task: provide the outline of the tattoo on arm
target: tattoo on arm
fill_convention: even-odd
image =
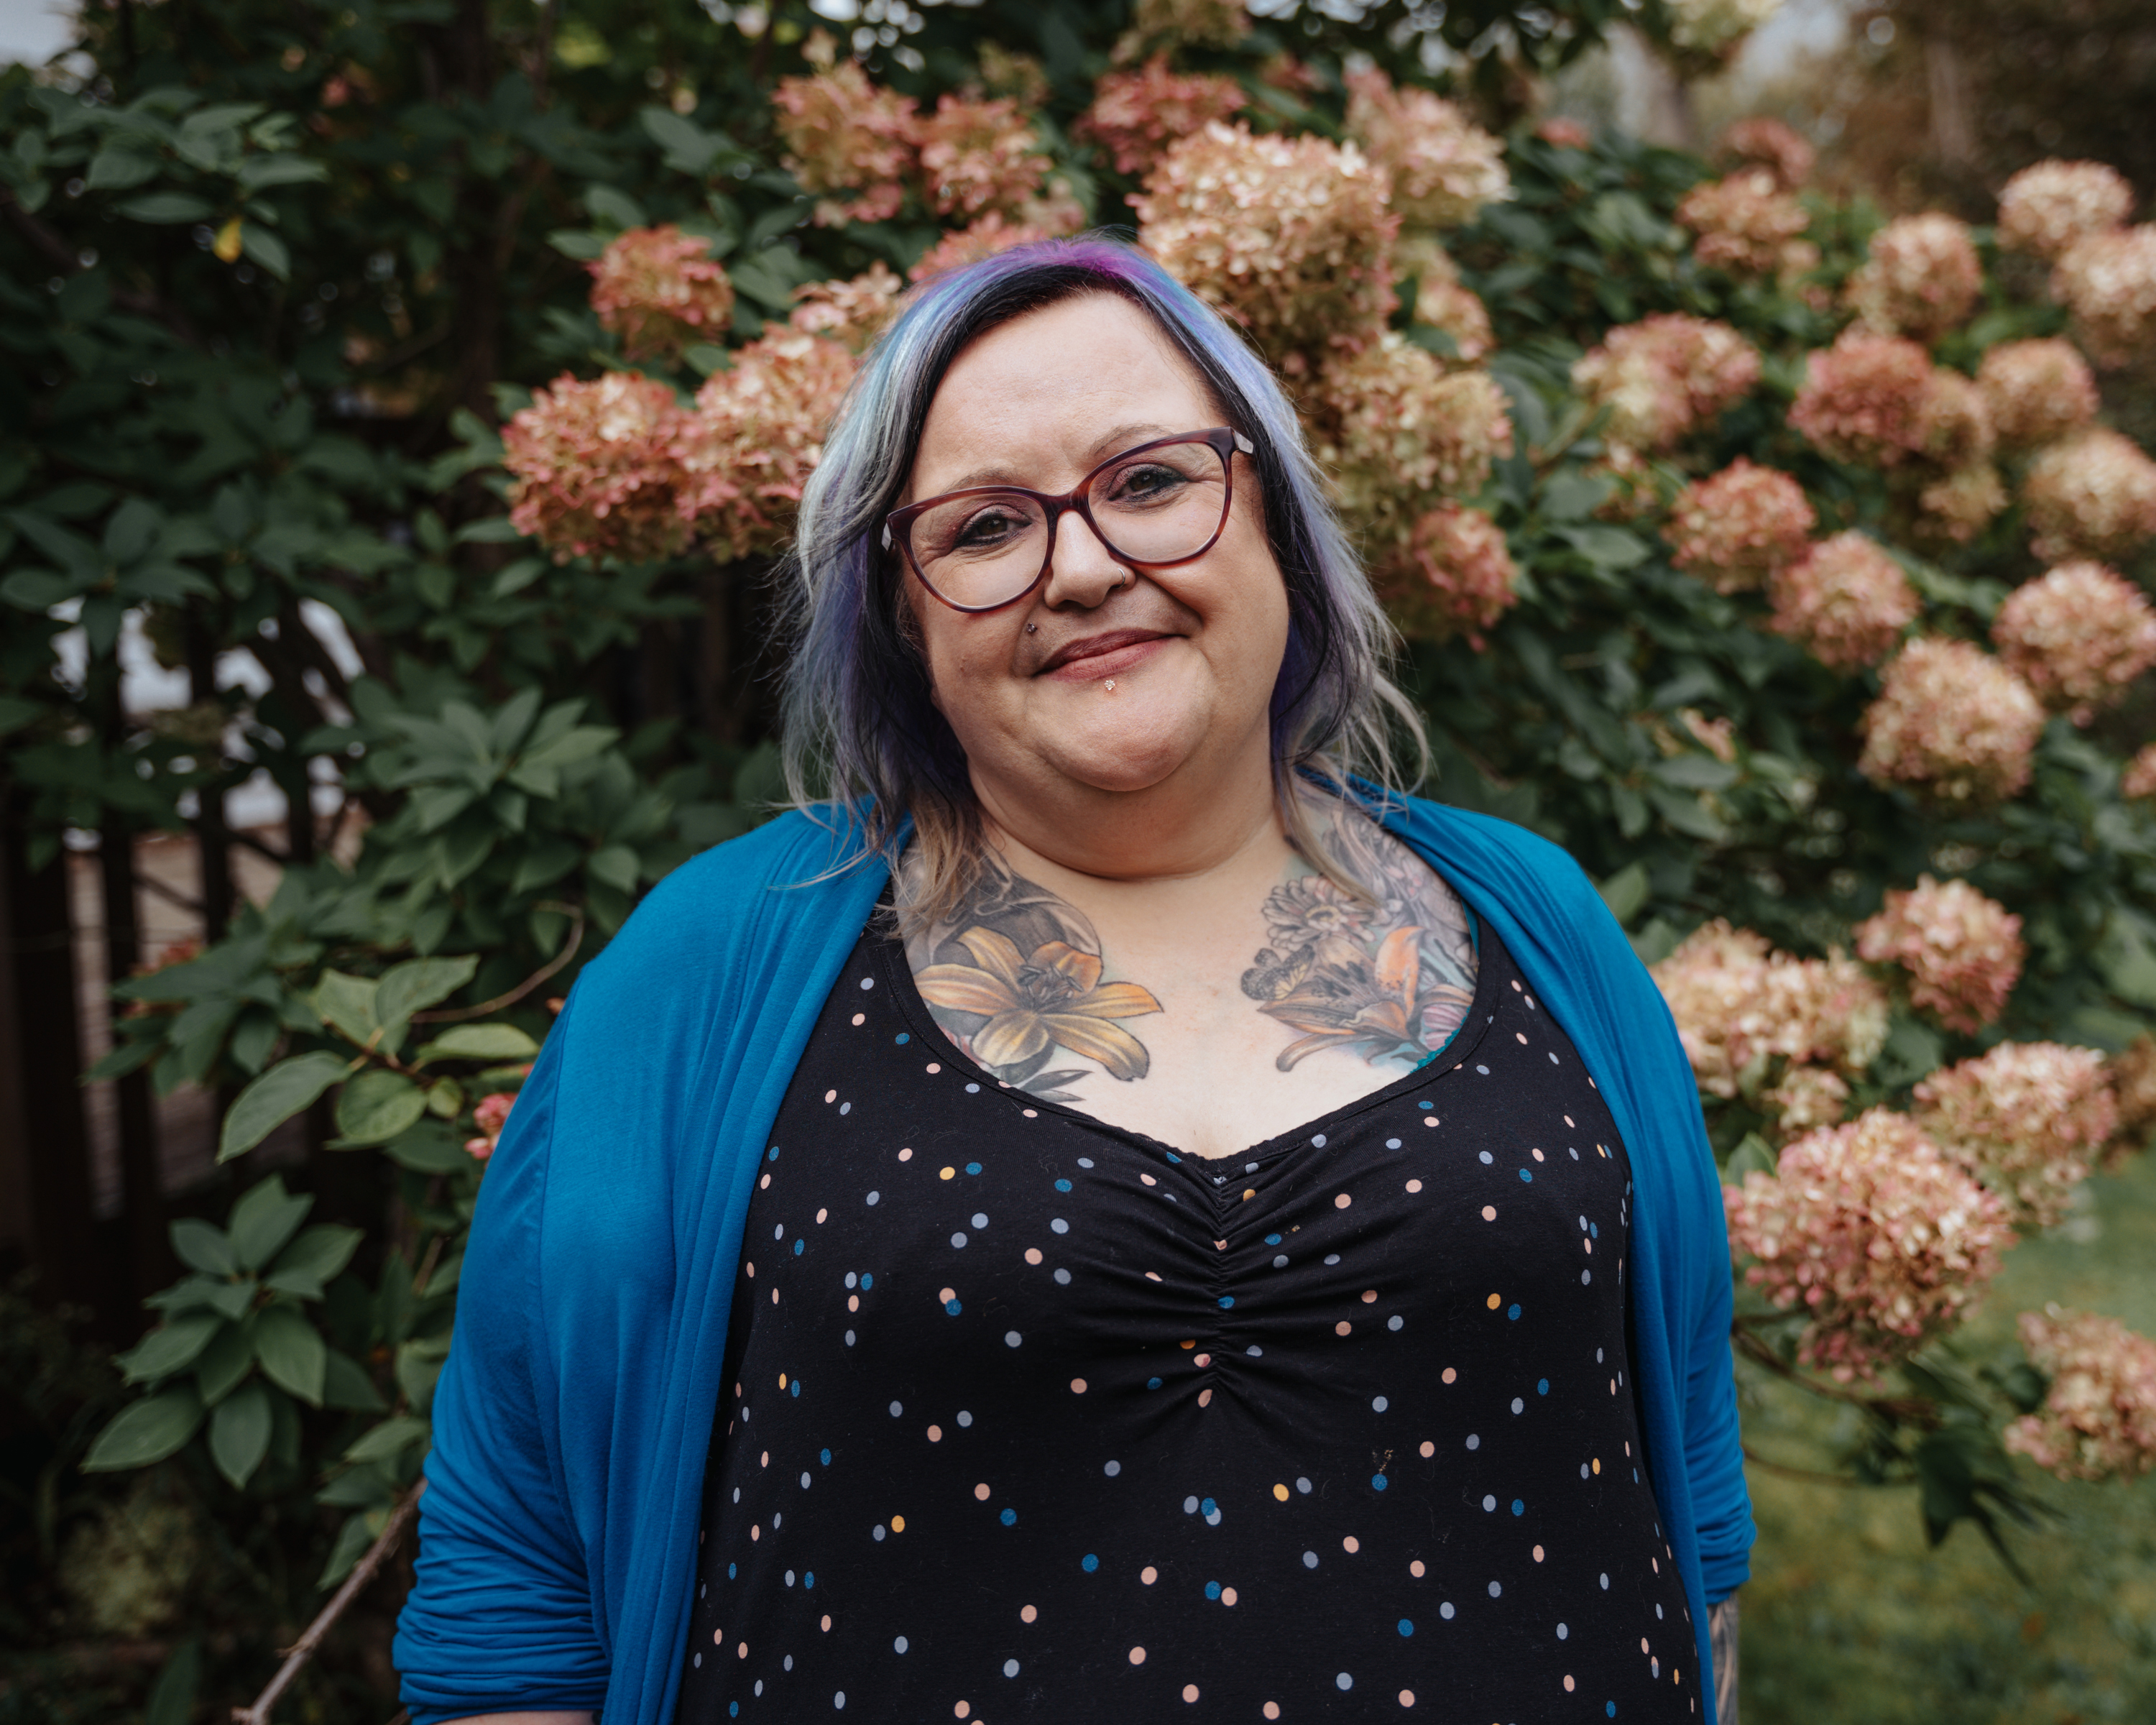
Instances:
[[[975,886],[947,919],[917,932],[906,945],[918,991],[940,1027],[961,1050],[1004,1082],[1052,1101],[1075,1101],[1063,1087],[1088,1076],[1084,1068],[1055,1069],[1050,1065],[1059,1050],[1093,1060],[1117,1080],[1142,1079],[1150,1067],[1147,1047],[1121,1022],[1163,1010],[1153,993],[1133,982],[1102,982],[1101,942],[1089,919],[1062,897],[1019,876],[991,851]]]
[[[1276,1057],[1278,1070],[1290,1071],[1307,1055],[1332,1047],[1359,1053],[1369,1063],[1412,1070],[1445,1045],[1464,1019],[1472,1000],[1477,965],[1463,905],[1440,879],[1408,850],[1361,813],[1343,809],[1333,813],[1329,836],[1335,854],[1378,895],[1374,904],[1354,897],[1306,864],[1270,895],[1265,907],[1269,942],[1241,978],[1242,991],[1266,1014],[1304,1034]]]
[[[1709,1609],[1709,1624],[1717,1717],[1719,1725],[1737,1725],[1738,1716],[1738,1600],[1733,1594]]]

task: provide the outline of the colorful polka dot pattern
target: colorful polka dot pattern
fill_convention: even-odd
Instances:
[[[951,1049],[925,1013],[895,943],[865,934],[826,1007],[780,1112],[751,1207],[706,1485],[700,1574],[678,1715],[683,1725],[851,1711],[904,1720],[1357,1719],[1407,1710],[1453,1720],[1697,1720],[1698,1671],[1685,1599],[1642,1465],[1624,1335],[1629,1164],[1579,1060],[1486,928],[1474,1012],[1439,1060],[1363,1101],[1235,1157],[1209,1162],[998,1085]]]

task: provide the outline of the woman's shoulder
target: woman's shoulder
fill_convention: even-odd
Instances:
[[[1574,857],[1560,845],[1513,821],[1406,793],[1386,790],[1369,792],[1364,803],[1390,831],[1454,864],[1511,875],[1567,903],[1603,902],[1590,878]]]

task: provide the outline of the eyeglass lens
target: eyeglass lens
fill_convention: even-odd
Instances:
[[[1216,449],[1201,442],[1154,447],[1111,464],[1092,476],[1085,499],[1098,531],[1112,555],[1140,564],[1172,563],[1197,554],[1219,529],[1226,514],[1228,494],[1226,465]],[[910,551],[923,578],[949,602],[968,608],[991,606],[1014,598],[1033,585],[1048,557],[1050,529],[1045,509],[1025,493],[983,490],[951,499],[917,516],[911,525]]]

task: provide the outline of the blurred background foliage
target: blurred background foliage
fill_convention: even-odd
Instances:
[[[1486,648],[1459,634],[1411,646],[1409,680],[1438,732],[1438,795],[1527,821],[1575,850],[1653,958],[1712,915],[1815,954],[1928,868],[1966,876],[2022,916],[2033,956],[2003,1031],[2123,1048],[2156,1009],[2156,853],[2146,812],[2120,800],[2117,765],[2151,734],[2147,685],[2085,731],[2054,720],[2036,748],[2031,789],[1999,809],[1952,819],[1857,772],[1856,725],[1876,684],[1826,670],[1676,567],[1654,531],[1609,508],[1620,487],[1570,368],[1614,326],[1666,312],[1724,319],[1766,357],[1760,387],[1664,465],[1661,493],[1743,455],[1794,472],[1837,524],[1890,529],[1897,501],[1878,475],[1824,459],[1785,423],[1806,352],[1833,339],[1835,295],[1888,214],[1938,205],[1987,223],[2005,177],[2041,157],[2089,155],[2156,187],[2146,114],[2156,33],[2127,0],[2015,6],[1926,0],[1849,12],[1843,44],[1752,95],[1827,146],[1808,198],[1816,293],[1707,270],[1676,218],[1742,68],[1698,44],[1700,7],[1645,0],[1263,4],[1240,32],[1234,8],[1066,0],[728,5],[712,0],[354,0],[349,4],[118,1],[85,8],[70,58],[0,73],[0,761],[10,975],[0,1068],[21,1279],[0,1307],[0,1720],[189,1719],[254,1694],[336,1584],[409,1498],[485,1142],[557,999],[652,880],[759,819],[775,789],[768,558],[557,557],[509,526],[501,429],[550,381],[623,367],[584,265],[623,232],[668,222],[705,239],[735,288],[730,324],[656,372],[685,393],[793,310],[799,285],[911,267],[942,232],[928,214],[824,227],[783,159],[770,97],[825,28],[890,90],[1019,95],[1056,174],[1094,221],[1127,223],[1137,183],[1075,126],[1128,44],[1237,82],[1255,130],[1341,136],[1349,69],[1445,90],[1503,137],[1514,193],[1445,239],[1487,311],[1515,441],[1479,494],[1525,576]],[[2028,1541],[2031,1592],[1966,1536],[1928,1555],[1908,1497],[1765,1476],[1746,1707],[1759,1719],[2135,1717],[2156,1687],[2149,1488],[2066,1493],[2071,1537]],[[2009,1349],[2008,1302],[2065,1297],[2149,1325],[2128,1271],[2153,1240],[2145,1160],[2020,1255],[1972,1350]],[[404,1556],[346,1612],[281,1705],[295,1717],[377,1725],[396,1710],[386,1652]],[[1933,630],[1981,640],[2001,598],[2039,570],[2013,511],[1969,542],[1901,553]],[[2065,326],[2036,270],[1982,239],[1987,297],[1949,364]],[[1747,1425],[1775,1454],[1856,1455],[1879,1439],[1755,1373]],[[1645,55],[1653,141],[1537,131],[1553,110],[1592,117],[1625,54]],[[1985,1045],[1900,1012],[1877,1095]],[[65,930],[95,923],[102,969],[80,993],[100,1030],[97,1131],[78,1077],[92,1065]],[[2148,443],[2156,399],[2146,359],[2105,374],[2106,415]],[[186,1163],[170,1100],[193,1093],[223,1137]],[[192,918],[206,951],[146,937],[146,894]],[[1403,303],[1395,326],[1452,364],[1460,346]],[[177,886],[141,861],[157,834],[191,842]],[[1741,1099],[1716,1116],[1725,1153],[1767,1123]]]

